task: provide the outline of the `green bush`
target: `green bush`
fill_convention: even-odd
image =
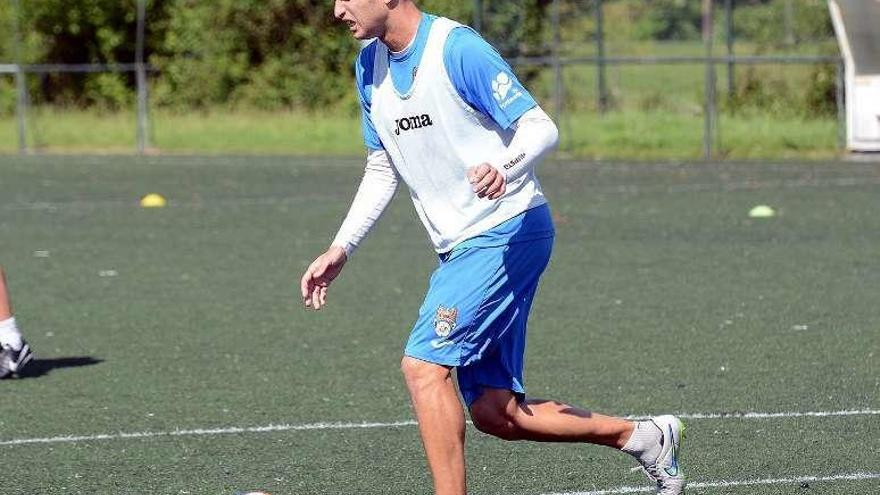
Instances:
[[[242,49],[240,35],[233,30],[224,28],[215,18],[219,9],[207,3],[179,0],[169,7],[166,36],[149,60],[160,72],[154,94],[154,101],[160,105],[178,109],[197,108],[228,101],[229,97],[236,86],[245,82],[248,66],[247,53]]]
[[[779,68],[751,66],[738,70],[734,95],[726,104],[735,112],[744,112],[759,108],[771,110],[775,114],[803,117],[832,116],[836,111],[836,87],[835,68],[833,64],[822,64],[803,69],[805,76],[798,78],[784,78]],[[757,54],[776,52],[794,42],[793,48],[800,49],[809,42],[813,42],[811,49],[828,55],[837,53],[836,44],[826,42],[833,39],[834,35],[826,2],[822,0],[800,0],[792,3],[791,33],[792,39],[788,39],[784,28],[785,0],[774,1],[734,10],[734,31],[737,39],[748,39]]]
[[[639,39],[668,40],[675,40],[698,39],[701,31],[701,2],[694,0],[650,0],[636,3],[634,7],[638,19],[636,29],[636,34]]]
[[[449,18],[465,24],[471,23],[473,18],[473,0],[424,0],[416,2],[423,11]],[[487,0],[483,3],[489,3]]]
[[[764,51],[779,48],[788,44],[788,42],[799,43],[833,38],[834,34],[826,0],[792,0],[791,40],[786,40],[785,19],[786,0],[775,0],[770,2],[736,8],[734,12],[734,35],[739,40],[747,40],[755,43]]]
[[[148,62],[159,70],[151,75],[151,102],[165,109],[186,111],[219,107],[271,110],[298,109],[332,109],[357,112],[356,96],[352,83],[352,66],[359,45],[333,17],[333,2],[318,0],[147,0],[146,53]],[[134,61],[137,0],[22,0],[22,55],[28,63],[125,63]],[[624,40],[695,40],[700,37],[700,0],[603,0],[609,53],[632,54],[633,47],[619,48]],[[833,109],[833,68],[821,67],[793,78],[783,78],[769,68],[737,69],[737,89],[728,105],[735,111],[766,105],[787,113],[826,114]],[[508,57],[549,55],[552,49],[552,0],[483,0],[482,33]],[[134,104],[135,76],[129,74],[54,74],[27,79],[33,102],[117,110]],[[735,3],[735,29],[739,45],[763,54],[775,50],[785,42],[783,26],[785,0],[740,0]],[[560,4],[561,37],[575,56],[592,52],[594,0],[563,0]],[[792,0],[795,41],[833,39],[825,0]],[[418,3],[425,11],[472,23],[474,0],[422,0]],[[517,70],[524,82],[537,93],[553,94],[552,80],[542,70],[535,67]],[[0,111],[9,110],[14,97],[14,81],[8,80],[0,83]],[[0,33],[12,33],[12,2],[0,2]],[[645,94],[638,106],[649,110],[664,107],[665,91]],[[0,35],[0,62],[11,61],[12,36]],[[716,34],[723,37],[723,9],[716,7]]]
[[[0,33],[13,33],[13,15],[11,2],[0,2]],[[13,60],[13,52],[11,44],[13,40],[11,35],[2,35],[0,38],[0,63]]]
[[[161,72],[155,100],[161,105],[176,108],[247,104],[266,110],[289,108],[321,108],[335,105],[344,98],[344,93],[352,91],[351,76],[354,58],[358,45],[332,17],[332,3],[321,0],[222,0],[209,4],[188,0],[174,0],[169,8],[169,21],[166,37],[151,61]]]
[[[6,117],[14,115],[17,103],[17,95],[14,76],[10,75],[0,76],[0,117]]]
[[[832,116],[836,114],[837,110],[837,75],[836,68],[832,65],[826,65],[815,66],[811,71],[810,76],[809,83],[805,92],[803,103],[806,117]]]
[[[118,110],[126,108],[133,108],[135,99],[134,93],[127,85],[123,75],[116,73],[98,73],[90,76],[86,79],[83,90],[83,97],[87,105],[93,106],[105,110]]]
[[[785,117],[817,118],[836,115],[836,85],[835,66],[831,64],[822,64],[810,67],[790,68],[787,70],[796,70],[806,73],[799,77],[788,76],[778,68],[767,66],[748,66],[737,70],[734,94],[724,102],[727,109],[736,114],[748,114],[758,110]]]
[[[37,2],[21,2],[22,31],[25,35],[25,61],[32,63],[81,64],[86,63],[132,63],[135,57],[136,17],[136,0],[41,0]],[[35,100],[66,105],[89,106],[93,105],[113,109],[132,101],[134,79],[131,75],[97,74],[84,75],[72,74],[51,74],[40,79]],[[147,24],[146,39],[148,52],[163,36],[164,1],[155,0],[148,2],[147,18],[157,22]]]

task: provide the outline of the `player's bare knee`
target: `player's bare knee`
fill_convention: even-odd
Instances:
[[[425,362],[412,358],[408,356],[404,356],[401,361],[401,371],[407,381],[414,379],[418,379],[423,375],[425,375]]]
[[[518,428],[513,417],[503,408],[493,407],[477,403],[470,407],[471,418],[474,425],[479,431],[496,437],[505,440],[519,440]]]
[[[435,364],[405,356],[401,362],[401,369],[408,387],[411,392],[415,392],[438,385],[442,384],[448,375],[448,370]]]

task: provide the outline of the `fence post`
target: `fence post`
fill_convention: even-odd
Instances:
[[[16,104],[16,116],[18,132],[18,146],[20,154],[27,154],[29,150],[27,145],[26,126],[26,116],[28,104],[28,99],[25,70],[22,64],[22,60],[20,36],[20,13],[21,11],[20,0],[14,0],[13,9],[13,34],[14,54],[16,71],[15,75],[17,99]]]
[[[725,0],[726,26],[726,40],[728,61],[727,66],[727,90],[728,98],[733,97],[734,87],[734,65],[733,56],[734,52],[733,17],[733,0]]]
[[[142,155],[149,146],[148,125],[147,88],[145,65],[144,62],[144,35],[145,13],[145,4],[146,0],[138,0],[137,9],[136,54],[136,63],[135,67],[136,73],[137,99],[137,153]]]
[[[784,41],[786,45],[791,46],[795,44],[794,27],[794,16],[792,0],[785,0],[784,5],[784,37],[785,37]]]
[[[835,65],[835,80],[837,117],[838,139],[838,150],[846,150],[846,130],[847,124],[846,120],[845,97],[845,67],[842,57]]]
[[[17,92],[16,116],[18,133],[18,147],[20,155],[29,153],[27,142],[26,128],[27,96],[26,76],[25,71],[22,65],[16,63],[16,71],[15,76]]]
[[[606,69],[604,38],[604,25],[603,4],[602,0],[594,0],[595,11],[596,33],[597,68],[597,107],[600,114],[604,114],[608,106],[608,100],[605,69]]]
[[[482,17],[483,11],[482,0],[474,0],[473,7],[474,11],[473,16],[473,20],[474,28],[477,32],[481,32],[482,28]]]
[[[715,71],[714,62],[712,58],[712,33],[713,11],[713,0],[703,0],[702,25],[703,36],[706,49],[705,78],[704,125],[703,148],[703,159],[709,161],[712,157],[712,150],[715,122]]]
[[[559,47],[561,42],[560,33],[560,23],[559,0],[553,0],[552,6],[553,10],[552,16],[553,26],[553,40],[554,38],[553,51],[554,77],[555,81],[555,117],[557,122],[561,122],[563,110],[563,92],[562,69],[559,51]]]

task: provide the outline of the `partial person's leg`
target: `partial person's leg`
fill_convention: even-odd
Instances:
[[[21,334],[18,328],[12,311],[12,307],[2,267],[0,267],[0,349],[9,349],[17,351],[22,347],[23,343]]]
[[[12,308],[6,285],[5,276],[2,267],[0,267],[0,321],[6,320],[12,317]]]
[[[450,368],[409,357],[404,357],[401,366],[416,414],[422,439],[428,462],[433,478],[436,495],[466,495],[464,446],[465,425],[463,409],[454,386]]]
[[[542,400],[527,400],[520,402],[511,390],[484,388],[482,393],[469,407],[474,424],[479,430],[506,440],[526,440],[546,442],[583,442],[604,445],[618,449],[636,458],[649,478],[657,484],[657,493],[664,495],[678,495],[684,491],[685,479],[678,465],[678,453],[684,433],[684,426],[678,418],[669,415],[656,417],[643,421],[633,421],[597,414],[558,402]]]
[[[604,445],[619,449],[623,447],[629,439],[635,427],[635,423],[624,419],[598,414],[555,401],[543,400],[527,400],[520,403],[510,390],[485,389],[481,396],[469,408],[475,425],[480,431],[509,440],[526,440],[546,442],[583,442]]]
[[[465,495],[466,489],[464,447],[464,410],[459,400],[451,370],[462,365],[462,355],[474,353],[485,341],[484,334],[472,325],[490,286],[502,283],[499,268],[503,262],[503,247],[492,249],[459,249],[442,256],[440,264],[431,277],[429,287],[405,349],[402,368],[418,421],[423,442],[437,495]]]
[[[0,266],[0,378],[15,376],[33,358],[33,354],[28,345],[24,340],[18,328],[14,317],[4,274]]]

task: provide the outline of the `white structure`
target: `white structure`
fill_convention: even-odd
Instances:
[[[844,60],[845,72],[847,138],[847,148],[851,151],[880,151],[880,0],[829,0],[829,7],[836,34]]]

